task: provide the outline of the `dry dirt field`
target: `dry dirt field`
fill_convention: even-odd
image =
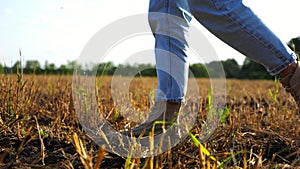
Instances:
[[[77,118],[72,99],[72,76],[37,76],[33,75],[21,77],[16,75],[0,75],[0,168],[100,168],[211,168],[296,168],[300,166],[300,119],[297,115],[297,108],[291,96],[285,93],[281,85],[273,81],[227,80],[227,88],[226,105],[228,113],[209,139],[197,146],[189,136],[180,145],[159,156],[139,159],[129,158],[123,158],[107,152],[97,145],[84,131]],[[97,97],[99,109],[115,128],[121,129],[131,121],[119,115],[110,92],[111,77],[99,77],[98,81],[99,93]],[[149,107],[149,94],[156,88],[156,78],[138,77],[131,82],[130,89],[131,102],[136,109],[148,111]],[[191,132],[195,138],[201,130],[202,122],[207,111],[210,82],[206,79],[197,79],[200,96],[198,111],[199,115],[197,123]]]

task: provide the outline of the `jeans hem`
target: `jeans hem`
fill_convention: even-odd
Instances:
[[[291,56],[291,57],[280,65],[270,70],[266,70],[271,74],[269,75],[276,76],[274,75],[279,75],[279,73],[285,69],[291,64],[297,61],[296,57],[297,58],[293,53]]]

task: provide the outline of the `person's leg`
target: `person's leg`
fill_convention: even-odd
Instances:
[[[190,5],[190,9],[195,18],[210,31],[219,38],[249,58],[263,65],[272,76],[278,74],[290,64],[296,61],[296,55],[266,26],[251,10],[242,3],[242,0],[188,0]]]
[[[249,58],[263,65],[271,75],[279,75],[282,77],[280,81],[287,91],[291,93],[297,103],[299,108],[300,102],[300,65],[297,61],[296,54],[288,48],[286,44],[281,41],[249,8],[243,5],[242,0],[188,0],[189,2],[190,9],[195,18],[210,31],[219,38]]]
[[[188,48],[186,38],[191,18],[187,11],[188,5],[187,1],[167,0],[150,0],[148,19],[149,19],[149,24],[155,38],[155,51],[156,67],[158,79],[158,84],[154,106],[153,104],[150,109],[147,120],[140,125],[131,129],[130,131],[122,131],[123,134],[138,137],[142,134],[144,136],[148,135],[152,130],[154,122],[157,121],[174,122],[177,118],[181,107],[184,101],[187,88],[189,64],[188,65],[186,49]],[[155,124],[155,134],[158,134],[162,132],[163,125]],[[170,123],[166,123],[165,127],[169,127]]]
[[[149,11],[149,24],[151,28],[155,38],[155,47],[156,65],[158,80],[158,89],[156,95],[156,100],[166,100],[172,102],[183,102],[185,94],[187,89],[188,69],[189,64],[188,64],[186,51],[187,47],[186,37],[191,17],[185,11],[188,5],[186,1],[182,1],[178,3],[174,0],[150,0]]]

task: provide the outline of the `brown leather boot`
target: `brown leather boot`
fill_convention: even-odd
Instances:
[[[124,135],[132,136],[137,137],[144,136],[148,136],[153,129],[154,131],[154,135],[156,135],[160,134],[165,130],[169,128],[176,120],[180,111],[180,109],[182,105],[182,103],[177,103],[165,101],[158,101],[154,103],[154,104],[151,108],[149,114],[149,118],[144,122],[140,125],[131,129],[132,130],[122,130],[120,133]]]
[[[281,78],[279,80],[287,92],[291,94],[296,102],[298,107],[298,115],[300,115],[300,109],[299,111],[300,105],[300,64],[299,62],[292,65],[285,70],[289,70],[288,73]]]

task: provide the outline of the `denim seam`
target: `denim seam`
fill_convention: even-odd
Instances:
[[[169,61],[168,59],[169,64],[168,67],[169,65],[168,71],[170,72],[166,72],[169,74],[171,74],[166,77],[168,77],[167,81],[168,79],[168,84],[169,82],[172,89],[172,77],[170,77],[172,73],[171,72],[172,67],[171,64],[171,59],[172,55],[171,57],[172,46],[171,42],[170,27],[169,14],[170,14],[172,9],[170,0],[166,0],[167,6],[167,10],[168,10],[167,12],[168,14],[166,18],[167,24],[167,31],[168,45],[169,49],[168,53],[169,57],[168,56]]]

